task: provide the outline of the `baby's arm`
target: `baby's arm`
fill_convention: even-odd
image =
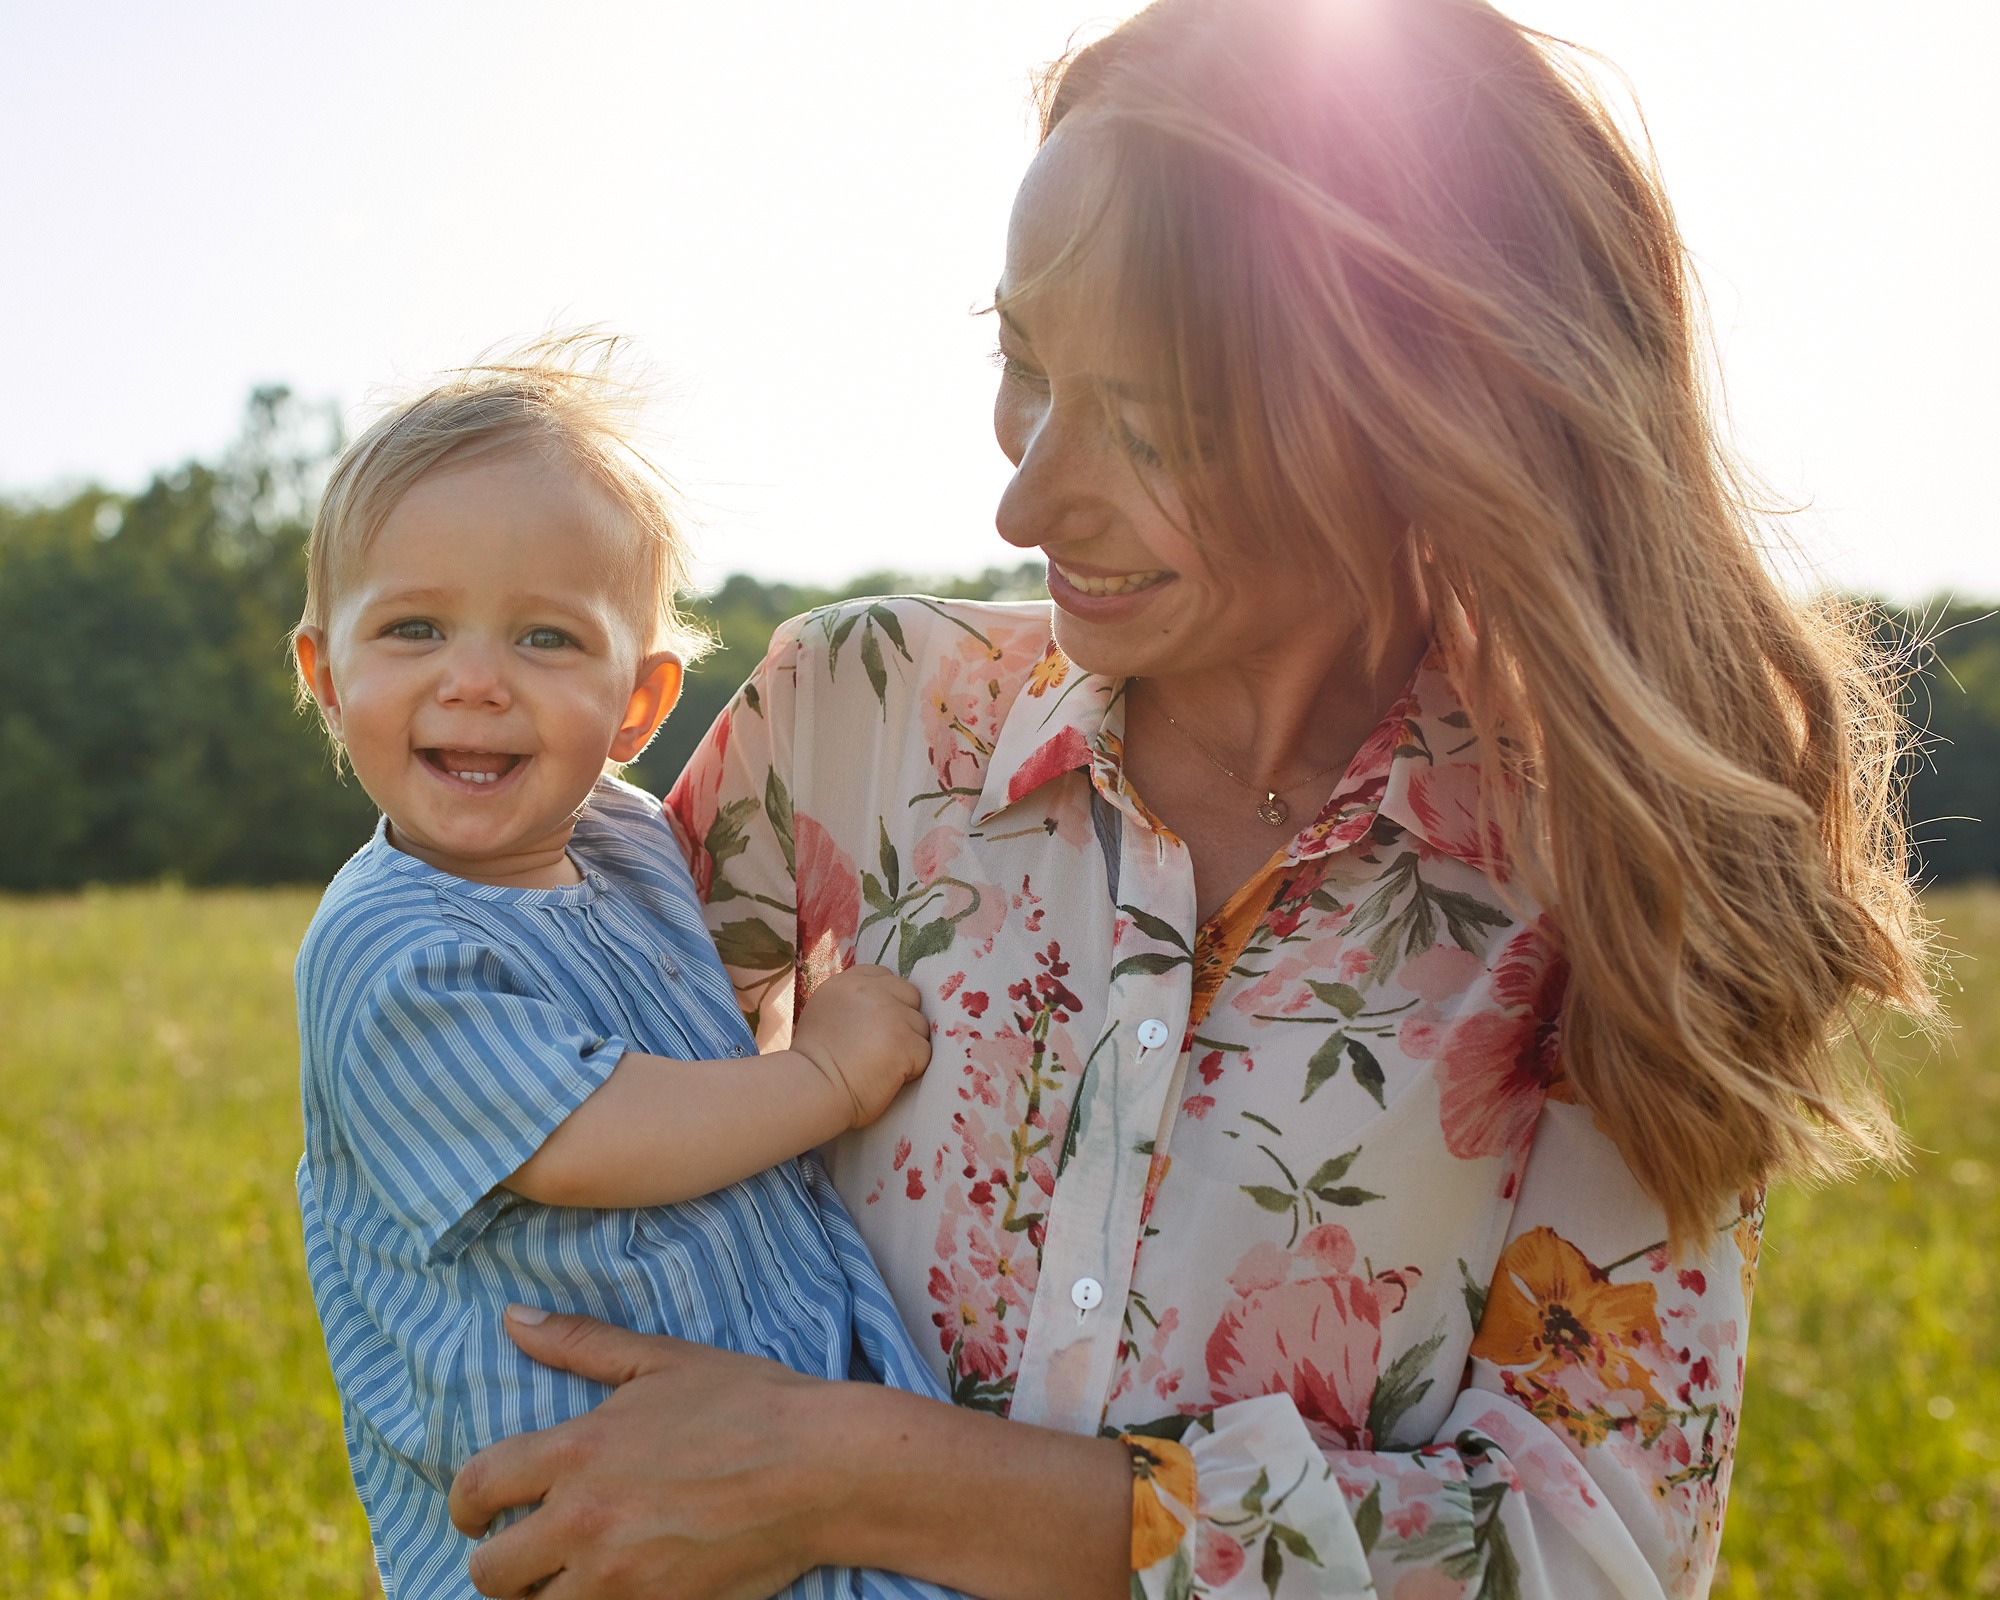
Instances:
[[[686,1062],[627,1052],[605,1080],[505,1182],[505,1187],[534,1201],[563,1206],[633,1207],[677,1202],[713,1192],[878,1118],[900,1088],[928,1066],[931,1042],[916,988],[880,966],[858,966],[836,976],[817,991],[795,1028],[791,1048],[748,1059]]]

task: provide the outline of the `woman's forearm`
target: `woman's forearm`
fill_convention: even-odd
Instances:
[[[1008,1421],[906,1393],[857,1384],[816,1385],[801,1402],[815,1410],[811,1436],[833,1441],[824,1455],[825,1477],[813,1497],[823,1509],[814,1541],[824,1563],[892,1570],[958,1588],[983,1600],[1123,1600],[1130,1592],[1132,1470],[1128,1451],[1118,1440],[1083,1437]]]
[[[542,1203],[567,1206],[632,1207],[669,1204],[707,1194],[817,1146],[849,1126],[852,1105],[809,1059],[789,1049],[753,1058],[684,1062],[635,1053],[625,1055],[607,1078],[506,1182],[507,1189]]]

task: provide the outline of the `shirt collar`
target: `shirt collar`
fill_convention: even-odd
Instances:
[[[1479,742],[1434,646],[1402,694],[1348,764],[1321,813],[1295,835],[1286,853],[1294,861],[1309,860],[1346,849],[1364,839],[1384,816],[1432,849],[1490,875],[1505,876],[1496,828],[1481,825]],[[980,826],[1061,774],[1085,770],[1102,796],[1144,821],[1122,779],[1125,680],[1081,672],[1051,643],[1008,711],[986,771],[973,820]]]

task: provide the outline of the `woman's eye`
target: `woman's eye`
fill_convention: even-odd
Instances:
[[[989,356],[994,365],[1000,369],[1004,380],[1035,388],[1047,387],[1047,377],[1028,363],[1010,354],[1003,347],[996,347]]]
[[[533,650],[552,650],[564,648],[571,642],[567,635],[553,628],[542,627],[529,630],[523,637],[521,642]]]
[[[1122,413],[1116,420],[1121,446],[1134,460],[1147,467],[1159,467],[1162,463],[1162,456],[1159,450],[1136,431]]]
[[[441,638],[442,634],[433,623],[419,619],[407,619],[393,624],[387,631],[390,636],[411,641],[424,641]]]

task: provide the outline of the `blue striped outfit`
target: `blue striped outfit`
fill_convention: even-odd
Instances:
[[[797,1159],[685,1204],[621,1210],[541,1206],[498,1187],[606,1077],[628,1049],[675,1059],[717,1059],[754,1053],[674,837],[653,798],[608,778],[595,789],[569,847],[585,881],[555,890],[506,889],[461,881],[393,848],[382,830],[336,876],[312,921],[297,963],[306,1147],[297,1177],[309,1273],[342,1406],[350,1458],[390,1600],[474,1596],[465,1571],[472,1544],[449,1524],[446,1495],[455,1470],[477,1449],[520,1430],[545,1428],[594,1407],[608,1388],[528,1361],[503,1333],[502,1308],[515,1300],[761,1355],[820,1378],[865,1377],[940,1396],[859,1236],[815,1161]],[[793,1600],[941,1596],[942,1590],[893,1575],[818,1569],[785,1592]]]

